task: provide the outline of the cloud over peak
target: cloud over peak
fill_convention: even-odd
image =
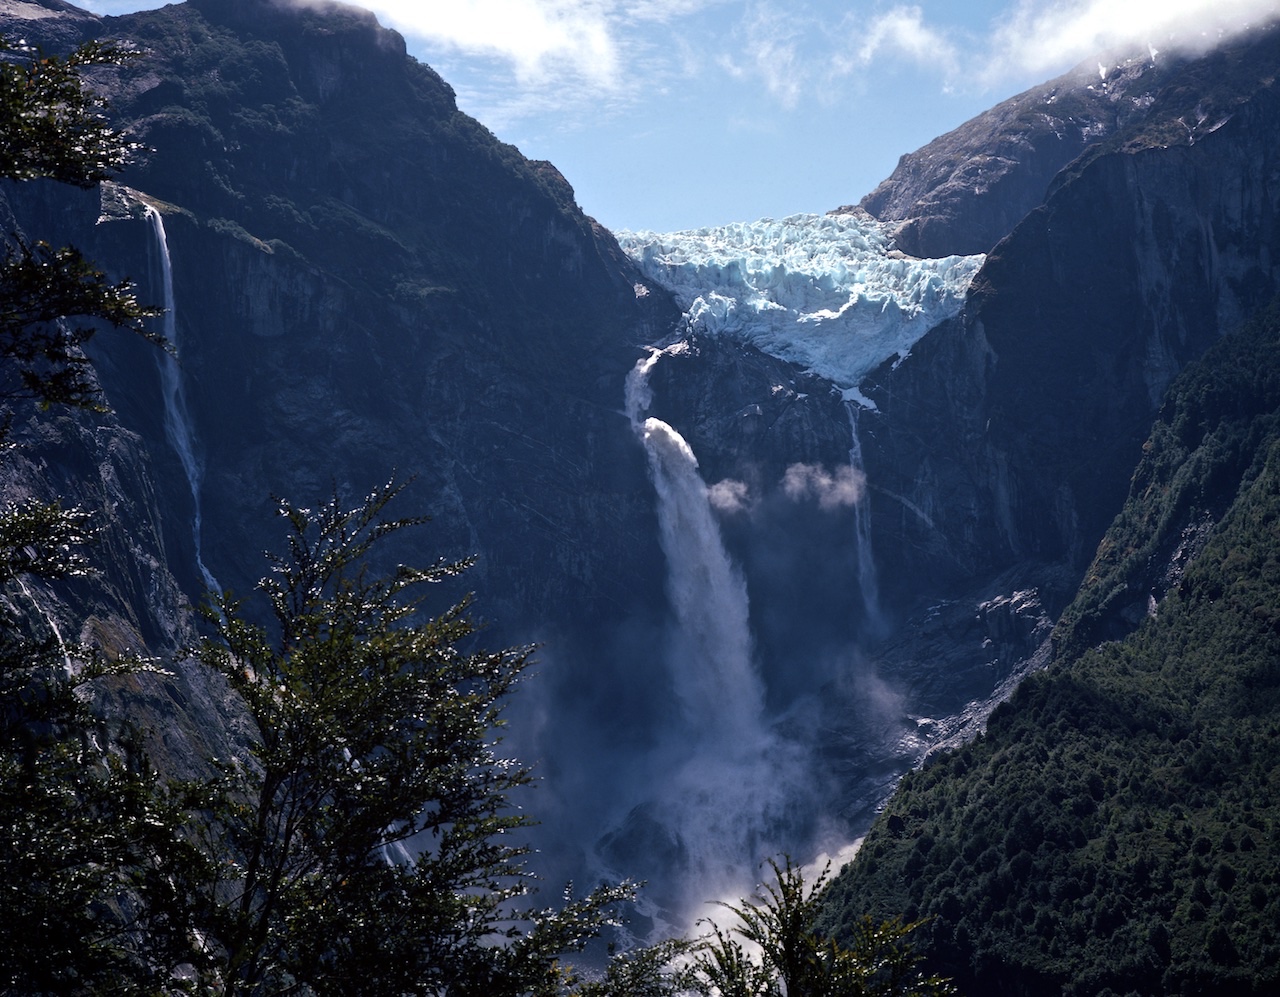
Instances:
[[[1280,19],[1280,5],[1274,0],[1126,0],[1122,4],[1109,0],[1080,0],[1062,5],[1023,1],[994,29],[980,74],[987,81],[1025,74],[1049,74],[1103,53],[1124,49],[1203,53],[1253,27]]]
[[[1010,0],[983,32],[956,28],[949,0],[920,0],[914,3],[834,0],[460,0],[426,5],[419,0],[363,0],[387,23],[445,57],[479,59],[492,67],[492,81],[483,85],[490,97],[505,90],[501,103],[514,112],[544,113],[558,104],[598,115],[601,98],[624,105],[692,78],[720,75],[740,91],[744,104],[763,99],[790,109],[809,99],[829,103],[840,88],[863,87],[886,70],[903,69],[937,79],[937,88],[981,91],[997,86],[1028,85],[1100,53],[1119,48],[1203,51],[1247,28],[1280,17],[1278,0]]]

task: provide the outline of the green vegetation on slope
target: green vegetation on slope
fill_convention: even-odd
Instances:
[[[1280,311],[1265,318],[1219,346],[1175,383],[1134,478],[1131,493],[1059,631],[1057,662],[993,714],[986,736],[905,779],[855,861],[832,886],[821,926],[839,938],[862,916],[932,917],[928,961],[973,993],[1271,993],[1280,977],[1280,543]],[[1077,653],[1099,635],[1115,636],[1128,618],[1118,607],[1148,604],[1148,592],[1155,609],[1127,637]]]

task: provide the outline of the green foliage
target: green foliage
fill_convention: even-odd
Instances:
[[[1129,496],[1063,626],[1056,667],[1026,683],[992,716],[985,736],[906,779],[852,864],[833,885],[821,919],[824,929],[845,938],[861,911],[932,918],[927,962],[974,992],[1265,993],[1280,981],[1280,883],[1275,859],[1280,823],[1280,441],[1280,316],[1273,310],[1251,328],[1221,344],[1173,385]],[[1088,647],[1119,587],[1141,594],[1158,564],[1173,564],[1156,610],[1123,639]]]
[[[612,952],[602,979],[581,982],[571,973],[566,976],[567,992],[575,997],[675,997],[688,994],[687,975],[681,967],[693,944],[680,938],[621,952]]]
[[[1126,609],[1146,613],[1148,591],[1167,587],[1156,574],[1171,561],[1183,564],[1197,553],[1211,525],[1219,520],[1234,500],[1240,483],[1257,475],[1263,441],[1280,432],[1280,373],[1272,359],[1276,342],[1265,330],[1280,321],[1274,309],[1252,328],[1219,345],[1181,377],[1165,401],[1131,485],[1131,497],[1104,538],[1073,604],[1065,611],[1053,637],[1061,658],[1075,657],[1102,638],[1121,636],[1134,627],[1123,619]]]
[[[302,983],[324,993],[555,994],[565,981],[558,961],[597,935],[611,907],[633,896],[631,886],[601,889],[556,909],[524,910],[518,902],[529,890],[523,848],[512,839],[527,819],[509,806],[508,794],[529,781],[528,770],[496,753],[503,702],[529,661],[528,649],[465,650],[474,635],[465,600],[434,617],[422,613],[428,587],[465,569],[467,562],[373,573],[367,565],[382,540],[422,520],[383,518],[400,487],[387,483],[352,510],[333,499],[314,511],[280,503],[289,528],[287,553],[273,560],[273,574],[260,585],[271,611],[271,627],[251,623],[235,599],[222,597],[209,615],[218,633],[199,647],[199,659],[224,674],[243,697],[259,731],[252,764],[233,767],[213,790],[214,805],[201,820],[200,838],[218,876],[203,886],[214,978],[227,994],[262,993]]]
[[[30,504],[9,508],[0,518],[0,572],[4,585],[0,605],[0,785],[0,910],[0,993],[151,993],[187,955],[186,916],[174,882],[192,867],[193,856],[176,835],[184,814],[175,802],[159,791],[145,757],[90,709],[94,685],[107,678],[151,667],[139,660],[106,661],[89,649],[65,643],[33,597],[23,577],[62,578],[84,573],[84,516],[49,506]],[[144,948],[130,943],[143,933],[149,941]]]
[[[45,177],[87,189],[118,171],[136,147],[108,123],[104,115],[106,100],[84,85],[83,72],[87,67],[124,64],[138,54],[96,41],[86,43],[64,59],[46,54],[0,37],[0,136],[0,178],[23,181]]]
[[[764,884],[762,892],[738,904],[720,904],[737,917],[738,925],[729,933],[710,921],[711,933],[696,950],[687,983],[700,993],[717,997],[869,997],[941,997],[954,992],[948,983],[937,976],[926,976],[917,969],[920,959],[904,939],[921,925],[889,921],[878,923],[865,916],[848,938],[840,941],[817,932],[817,920],[822,908],[820,898],[827,871],[807,890],[800,870],[787,858],[782,866],[770,859],[775,882]],[[733,935],[744,939],[751,948],[744,947]]]

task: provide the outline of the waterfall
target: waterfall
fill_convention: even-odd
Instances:
[[[21,576],[14,574],[13,579],[36,611],[44,618],[62,655],[65,671],[68,677],[74,674],[74,664],[68,647],[53,615],[41,602],[37,600]]]
[[[682,436],[666,422],[643,415],[652,399],[646,378],[662,352],[656,350],[638,363],[626,381],[626,412],[645,449],[656,493],[661,545],[668,564],[668,595],[677,626],[666,657],[681,716],[664,731],[654,756],[662,759],[654,813],[680,845],[686,868],[670,870],[689,912],[715,896],[728,895],[748,884],[754,864],[784,846],[788,825],[799,810],[801,751],[774,734],[765,719],[763,685],[754,661],[746,582],[726,551],[694,453]]]
[[[851,431],[849,457],[851,468],[864,484],[854,504],[856,552],[858,579],[868,623],[874,628],[880,621],[878,579],[873,557],[869,500],[869,491],[865,484],[865,472],[858,430],[860,407],[854,400],[846,401]]]
[[[192,424],[186,403],[181,370],[173,354],[167,351],[157,353],[164,407],[164,420],[166,437],[181,462],[193,501],[193,516],[192,531],[196,564],[208,589],[221,593],[221,587],[202,560],[202,490],[203,468],[196,455]],[[154,207],[147,205],[145,210],[154,234],[159,258],[164,310],[163,334],[171,348],[177,349],[176,318],[171,261],[162,215]]]
[[[661,352],[656,350],[638,363],[628,378],[626,388],[627,415],[645,448],[657,496],[661,543],[668,565],[668,596],[678,624],[680,644],[673,679],[683,710],[693,729],[740,744],[743,731],[758,731],[762,724],[763,690],[753,665],[746,583],[725,549],[693,451],[676,429],[656,418],[640,418],[652,399],[646,379]]]

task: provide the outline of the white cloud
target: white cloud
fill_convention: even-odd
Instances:
[[[519,83],[527,86],[552,76],[575,75],[604,88],[616,85],[622,66],[617,35],[617,4],[594,0],[461,0],[425,5],[418,0],[366,0],[367,5],[387,24],[409,35],[475,55],[496,57],[510,64]]]
[[[808,88],[813,68],[812,62],[801,54],[804,28],[810,23],[801,10],[794,7],[779,9],[764,3],[750,5],[747,16],[736,32],[740,54],[722,53],[718,60],[719,65],[737,79],[742,80],[755,78],[763,82],[769,94],[785,107],[794,107]]]
[[[1250,26],[1280,18],[1279,0],[1011,0],[1005,11],[982,32],[932,24],[927,10],[919,4],[893,4],[871,18],[849,15],[841,32],[847,49],[833,57],[834,75],[846,76],[904,62],[937,76],[943,88],[984,89],[1013,81],[1023,84],[1061,73],[1081,62],[1108,52],[1184,51],[1204,52]]]
[[[944,35],[924,24],[924,12],[917,6],[894,8],[874,18],[856,40],[856,63],[864,65],[883,55],[901,56],[918,65],[936,67],[948,72],[954,67],[958,56],[954,46]],[[854,63],[845,56],[839,56],[839,63],[851,68]]]
[[[996,29],[991,39],[982,74],[987,81],[1017,75],[1054,72],[1104,52],[1116,49],[1206,51],[1250,26],[1280,18],[1280,5],[1274,0],[1088,0],[1052,5],[1022,1],[1009,19]]]

